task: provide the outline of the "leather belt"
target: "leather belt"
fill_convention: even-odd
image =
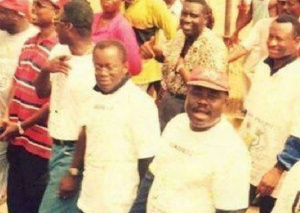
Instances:
[[[53,138],[53,142],[55,145],[62,146],[74,146],[76,141],[70,140],[61,140]]]

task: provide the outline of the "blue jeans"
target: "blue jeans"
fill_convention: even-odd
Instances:
[[[8,143],[4,141],[0,141],[0,197],[1,197],[3,192],[6,191],[7,184],[7,180],[8,164],[6,155]]]
[[[79,195],[79,191],[74,197],[67,199],[60,199],[58,195],[59,193],[59,185],[62,178],[68,171],[70,167],[72,161],[75,148],[75,143],[74,146],[69,146],[53,145],[52,154],[49,164],[50,175],[50,179],[43,197],[41,205],[39,209],[39,213],[78,213],[80,212],[77,206],[77,202]]]
[[[139,189],[138,194],[131,209],[129,213],[146,213],[147,201],[148,195],[155,177],[153,175],[150,171],[148,171],[142,181]]]

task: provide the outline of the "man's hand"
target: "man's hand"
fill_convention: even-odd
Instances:
[[[73,176],[68,173],[61,179],[61,180],[59,188],[59,198],[64,199],[72,198],[77,192],[79,187],[80,178],[76,176]]]
[[[51,73],[63,73],[67,75],[70,68],[70,67],[67,62],[72,58],[69,56],[60,56],[58,57],[57,57],[52,60],[48,61],[48,62],[43,69],[45,71]]]
[[[5,128],[4,132],[0,135],[0,141],[2,141],[6,138],[8,138],[19,134],[19,129],[17,123],[9,122],[3,122]]]
[[[155,45],[155,39],[153,35],[150,40],[146,42],[142,45],[140,47],[140,52],[143,59],[150,59],[155,57],[154,47]]]
[[[265,174],[257,187],[257,193],[258,193],[262,196],[267,196],[271,195],[273,191],[276,187],[277,186],[283,172],[285,172],[276,167],[273,167],[272,169]]]

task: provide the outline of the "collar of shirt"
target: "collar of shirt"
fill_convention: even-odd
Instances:
[[[264,63],[265,63],[270,67],[271,71],[271,76],[275,74],[278,70],[297,59],[297,55],[293,55],[288,57],[287,57],[282,65],[283,66],[278,67],[274,67],[274,60],[271,58],[267,57],[264,61]]]

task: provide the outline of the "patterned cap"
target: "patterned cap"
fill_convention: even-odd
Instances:
[[[202,68],[197,68],[195,69],[194,69],[188,82],[187,81],[187,85],[200,86],[216,90],[223,91],[229,91],[228,75],[224,72],[210,69]]]
[[[2,0],[1,2],[0,0],[0,5],[1,7],[16,11],[21,15],[29,17],[30,12],[30,8],[29,1],[27,0]]]

